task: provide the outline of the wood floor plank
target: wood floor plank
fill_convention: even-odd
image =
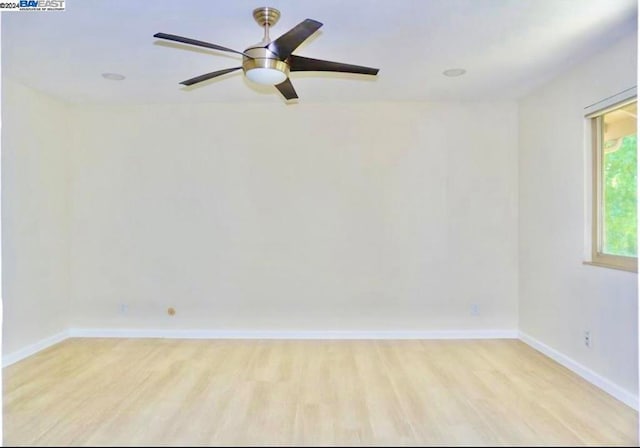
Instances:
[[[637,445],[638,413],[518,340],[420,341],[315,341],[119,339],[70,339],[4,369],[4,444],[12,446],[244,446],[251,445],[306,446],[473,445],[477,446],[586,445]]]

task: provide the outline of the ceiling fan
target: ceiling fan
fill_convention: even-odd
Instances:
[[[311,19],[306,19],[275,40],[271,40],[269,36],[269,29],[276,24],[281,15],[277,9],[270,7],[260,7],[253,10],[253,16],[257,23],[264,28],[264,36],[262,41],[249,47],[243,51],[238,51],[215,44],[175,35],[163,33],[156,33],[154,37],[207,48],[239,54],[243,56],[242,66],[220,70],[198,76],[179,83],[188,86],[220,76],[241,69],[249,80],[263,85],[274,85],[286,100],[299,98],[289,78],[289,73],[299,71],[318,71],[351,73],[369,75],[377,75],[379,69],[355,65],[303,57],[292,54],[294,50],[320,28],[324,24]]]

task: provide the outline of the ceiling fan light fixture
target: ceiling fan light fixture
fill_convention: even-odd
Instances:
[[[246,71],[246,76],[249,80],[258,84],[267,85],[275,85],[279,84],[283,82],[287,79],[287,75],[283,72],[277,69],[273,68],[263,68],[257,67]]]
[[[244,51],[251,57],[244,57],[242,66],[245,74],[249,80],[258,84],[267,85],[277,85],[285,81],[288,77],[289,71],[289,67],[287,63],[278,59],[274,54],[265,48],[253,48]]]

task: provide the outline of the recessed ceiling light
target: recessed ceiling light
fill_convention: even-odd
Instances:
[[[443,72],[444,75],[450,77],[455,77],[463,75],[466,73],[466,70],[461,68],[455,68],[451,69],[448,69]]]
[[[113,73],[104,73],[103,72],[102,77],[109,80],[120,81],[125,79],[125,76],[121,74]]]

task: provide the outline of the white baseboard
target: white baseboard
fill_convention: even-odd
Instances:
[[[6,367],[24,359],[32,355],[58,343],[68,338],[68,332],[66,330],[53,335],[21,349],[6,355],[2,356],[2,367]]]
[[[418,331],[313,331],[278,331],[266,330],[262,331],[222,330],[175,330],[153,329],[105,329],[73,328],[68,331],[70,337],[99,338],[164,338],[187,339],[266,339],[317,340],[373,340],[377,339],[394,340],[447,339],[516,339],[518,335],[518,330],[464,330]]]
[[[515,339],[518,335],[517,330],[463,330],[455,331],[451,330],[431,331],[267,331],[213,330],[175,330],[153,329],[116,329],[72,328],[46,338],[28,346],[2,357],[2,367],[6,367],[37,353],[70,337],[87,338],[162,338],[185,339],[256,339],[329,340],[395,340],[446,339]]]
[[[566,355],[554,349],[525,333],[520,332],[519,337],[523,342],[554,360],[604,391],[636,410],[639,410],[639,400],[638,396],[615,384],[609,380],[599,375],[590,369],[575,361]]]

